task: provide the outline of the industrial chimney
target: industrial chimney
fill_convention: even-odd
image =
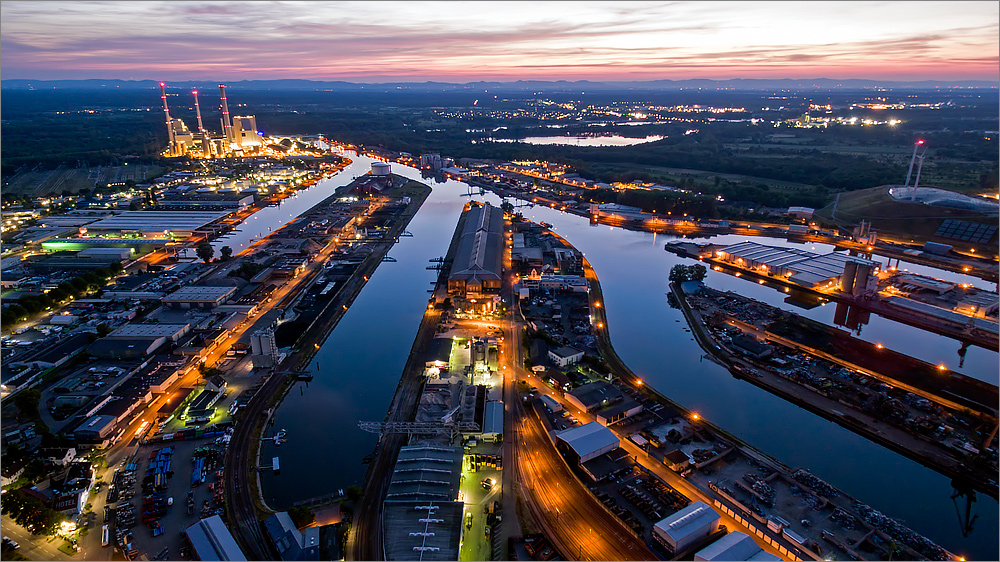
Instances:
[[[224,84],[220,84],[221,101],[222,109],[222,115],[224,134],[227,144],[230,144],[234,142],[232,131],[232,123],[230,118]]]
[[[196,111],[198,130],[199,132],[204,134],[205,130],[203,125],[198,98],[198,91],[193,89],[192,93],[194,97],[194,104]]]
[[[171,151],[175,150],[175,135],[171,117],[170,116],[165,93],[165,83],[160,81],[161,95],[161,99],[162,99],[166,125],[168,130],[168,137]]]

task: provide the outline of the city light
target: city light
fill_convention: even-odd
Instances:
[[[881,343],[877,343],[876,346],[877,349],[883,349],[884,347]]]
[[[695,412],[696,413],[692,413],[691,416],[693,420],[697,420],[700,418],[699,414]]]

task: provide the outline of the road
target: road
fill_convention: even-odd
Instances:
[[[16,552],[31,560],[51,560],[55,561],[66,560],[81,560],[79,555],[71,557],[57,549],[66,541],[57,537],[49,542],[48,537],[35,536],[17,524],[7,515],[3,515],[0,521],[3,536],[9,537],[19,544],[19,548]],[[109,552],[104,557],[108,560],[112,559]],[[100,527],[95,532],[100,537]],[[90,534],[94,534],[93,530]]]
[[[504,461],[504,492],[510,494],[516,490],[524,499],[528,510],[562,556],[577,560],[652,560],[658,558],[622,521],[609,512],[572,472],[552,444],[537,416],[526,411],[517,391],[517,380],[528,380],[528,373],[524,370],[523,348],[521,344],[522,323],[516,320],[520,317],[519,299],[513,299],[514,309],[504,325],[506,345],[502,348],[501,361],[504,372],[505,432],[505,447],[511,447]]]

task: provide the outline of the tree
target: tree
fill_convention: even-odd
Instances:
[[[39,301],[35,297],[31,296],[25,296],[18,300],[20,304],[30,315],[36,314],[42,310],[42,306]]]
[[[124,268],[120,262],[114,262],[109,265],[108,269],[110,270],[113,275],[119,275],[124,272]]]
[[[701,264],[696,264],[689,266],[678,264],[671,268],[668,278],[670,282],[702,281],[707,274],[707,270],[705,266]]]
[[[288,513],[293,523],[299,528],[305,527],[315,521],[315,515],[310,509],[304,506],[299,506],[297,507],[293,507],[288,510]]]
[[[346,490],[346,495],[349,501],[353,503],[357,503],[363,495],[362,488],[357,485],[353,484],[348,486]]]
[[[203,260],[206,264],[210,262],[214,254],[214,249],[208,242],[203,242],[197,246],[196,253],[199,258]]]
[[[228,260],[232,257],[233,251],[231,247],[227,245],[228,246],[223,246],[220,250],[221,256],[223,260]]]
[[[20,412],[28,418],[35,419],[39,418],[38,407],[41,396],[41,391],[35,388],[31,388],[20,392],[15,395],[14,404]]]
[[[80,277],[76,277],[70,281],[75,293],[80,294],[84,293],[88,288],[88,284],[85,280]]]
[[[98,337],[105,337],[110,334],[112,330],[111,330],[110,326],[106,323],[101,323],[96,326],[97,332]]]

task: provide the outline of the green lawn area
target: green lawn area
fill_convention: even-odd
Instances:
[[[76,555],[77,551],[72,545],[72,544],[67,541],[63,541],[63,543],[58,549],[69,556],[73,556]]]

